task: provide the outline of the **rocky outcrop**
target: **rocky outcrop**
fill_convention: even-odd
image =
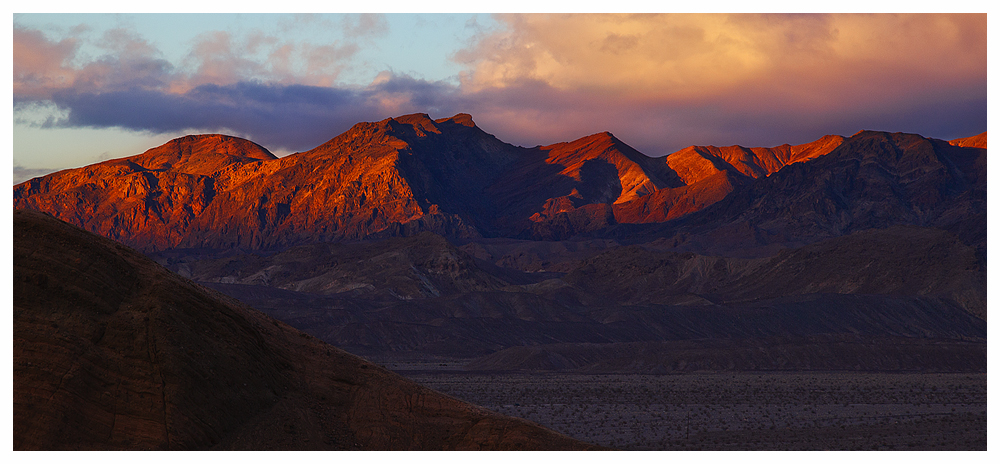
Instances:
[[[960,147],[966,147],[987,149],[987,131],[974,136],[956,139],[949,141],[950,144]]]

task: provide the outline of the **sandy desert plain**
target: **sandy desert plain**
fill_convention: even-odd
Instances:
[[[459,370],[461,363],[395,363],[387,366],[429,388],[510,416],[523,418],[583,441],[619,450],[987,450],[987,393],[985,373],[731,372],[706,372],[664,375],[470,372]]]

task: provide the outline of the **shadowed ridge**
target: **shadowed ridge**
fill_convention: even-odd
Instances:
[[[545,163],[564,166],[559,174],[580,181],[582,168],[585,164],[597,160],[613,166],[617,172],[617,179],[620,186],[620,193],[613,198],[590,199],[590,203],[623,203],[664,188],[682,185],[676,175],[656,160],[641,153],[615,137],[612,133],[606,131],[571,141],[544,146],[539,149],[549,153]]]
[[[635,197],[627,201],[616,203],[614,209],[614,221],[620,223],[653,223],[674,220],[701,210],[721,200],[737,189],[750,184],[755,179],[768,176],[788,165],[811,160],[827,154],[843,143],[844,138],[836,135],[827,135],[813,142],[794,146],[787,144],[771,148],[746,148],[739,146],[720,147],[708,146],[692,146],[671,154],[657,161],[676,181],[668,188],[659,188],[647,195]]]
[[[985,149],[958,147],[914,134],[862,131],[849,138],[829,153],[806,162],[791,164],[769,176],[755,180],[742,191],[678,221],[645,228],[621,227],[606,236],[639,241],[653,237],[680,239],[683,233],[683,250],[750,256],[776,251],[771,245],[797,246],[866,229],[905,225],[941,228],[952,232],[968,245],[975,247],[985,260]]]
[[[497,210],[492,223],[503,235],[546,240],[559,240],[614,224],[613,205],[629,202],[670,186],[681,185],[675,174],[660,161],[647,157],[613,136],[610,132],[601,132],[569,142],[559,143],[523,150],[520,161],[500,176],[498,180],[484,190],[485,195],[492,198]]]
[[[168,449],[304,449],[327,450],[350,449],[587,449],[594,448],[523,420],[506,417],[429,390],[388,371],[324,343],[222,295],[193,284],[123,246],[34,211],[14,211],[14,385],[13,444],[15,450]]]
[[[750,185],[751,179],[731,170],[722,170],[689,185],[673,188],[660,189],[650,194],[625,203],[614,205],[614,220],[619,223],[657,223],[678,219],[701,210],[723,199],[735,190]]]
[[[392,118],[388,119],[391,123],[395,123],[403,125],[411,126],[412,130],[416,136],[423,137],[429,134],[441,134],[441,131],[427,113],[416,113]]]

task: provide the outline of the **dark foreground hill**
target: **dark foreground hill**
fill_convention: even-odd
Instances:
[[[268,317],[248,307],[169,272],[130,249],[37,212],[14,211],[13,449],[160,449],[181,450],[214,449],[586,449],[590,446],[522,420],[506,417],[429,390]]]

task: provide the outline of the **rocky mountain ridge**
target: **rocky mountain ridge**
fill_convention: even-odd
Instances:
[[[761,148],[693,146],[661,158],[646,157],[606,131],[569,142],[531,148],[508,145],[477,127],[469,114],[434,120],[422,113],[359,124],[317,148],[278,159],[252,142],[224,136],[188,136],[135,156],[51,174],[14,187],[14,207],[45,211],[84,228],[147,251],[171,248],[268,249],[318,241],[335,241],[410,235],[426,230],[457,239],[484,237],[560,240],[622,224],[658,224],[678,221],[790,166],[809,165],[841,147],[846,138],[828,135],[808,144]]]

